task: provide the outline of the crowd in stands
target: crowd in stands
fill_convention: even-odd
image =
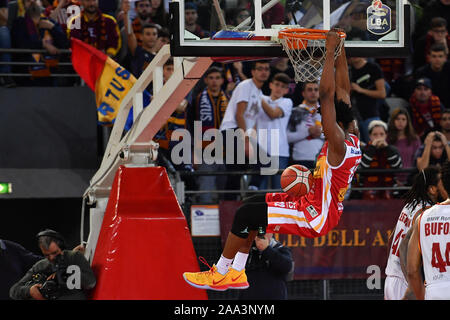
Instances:
[[[421,170],[430,165],[443,163],[449,156],[450,122],[450,65],[448,61],[450,8],[450,0],[417,1],[412,1],[415,21],[411,58],[382,58],[352,57],[348,59],[351,85],[351,96],[354,113],[359,123],[363,155],[362,168],[415,168]],[[54,67],[49,61],[60,59],[60,50],[70,48],[70,38],[78,38],[104,52],[130,71],[138,78],[155,56],[163,45],[169,43],[168,0],[54,0],[0,0],[0,48],[44,49],[43,53],[13,55],[0,52],[0,61],[47,62],[42,66],[11,66],[0,64],[0,85],[7,87],[18,85],[62,85],[52,78],[11,78],[7,74],[13,72],[49,73]],[[244,129],[277,129],[281,131],[278,152],[272,154],[267,145],[261,146],[268,155],[278,157],[280,170],[295,162],[311,168],[324,140],[321,128],[320,105],[317,82],[294,83],[294,68],[287,57],[268,60],[253,62],[214,63],[156,136],[162,153],[170,162],[171,132],[179,128],[186,128],[192,132],[194,120],[202,121],[202,132],[212,128],[220,129],[224,135],[229,130]],[[185,3],[185,29],[199,38],[207,37],[220,28],[211,11],[211,4],[207,1],[195,1]],[[358,176],[356,186],[388,187],[409,185],[410,173],[405,173]],[[302,12],[293,8],[288,9],[279,3],[262,16],[264,25],[293,23],[302,16]],[[234,8],[227,8],[228,1],[221,1],[228,25],[237,25],[251,16],[253,1],[237,0]],[[194,184],[199,190],[224,189],[240,189],[238,177],[230,175],[224,181],[222,177],[203,176],[197,179]],[[348,37],[366,39],[368,35],[345,21],[363,13],[355,9],[351,15],[340,20],[338,26],[344,28]],[[242,170],[250,167],[224,164],[195,165],[187,170]],[[252,179],[249,184],[255,188],[280,188],[276,180]],[[391,191],[360,193],[364,199],[389,198],[396,196]],[[166,79],[173,73],[173,59],[167,64]],[[210,194],[201,196],[204,202],[214,201]],[[77,85],[76,81],[66,81],[63,85]],[[83,9],[78,12],[73,7],[81,5]],[[80,27],[71,27],[78,22]],[[209,145],[204,142],[203,149]]]

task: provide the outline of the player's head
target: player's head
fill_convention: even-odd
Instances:
[[[441,171],[441,178],[443,187],[447,193],[447,199],[450,192],[450,163],[447,159],[443,165]]]
[[[339,125],[344,131],[355,135],[359,137],[359,129],[352,110],[350,105],[346,103],[342,100],[335,99],[336,121]]]
[[[441,173],[438,167],[434,166],[429,166],[415,175],[414,180],[411,189],[407,192],[405,196],[406,204],[411,207],[414,207],[420,204],[425,205],[428,203],[433,203],[437,202],[439,198],[446,198],[447,194],[442,183],[441,178]]]
[[[284,73],[276,73],[270,82],[269,87],[272,95],[276,98],[280,98],[287,94],[289,90],[289,84],[291,80],[289,76]]]

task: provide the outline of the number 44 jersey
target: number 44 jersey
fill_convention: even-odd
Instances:
[[[421,251],[423,263],[425,279],[425,300],[450,299],[450,205],[446,204],[437,204],[424,212],[418,219],[420,219],[418,224],[419,232],[419,247]]]

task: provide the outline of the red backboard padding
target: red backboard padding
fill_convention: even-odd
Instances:
[[[97,284],[92,293],[92,299],[186,300],[191,299],[207,299],[206,291],[191,287],[184,281],[182,274],[186,271],[200,271],[186,220],[170,184],[165,168],[160,167],[142,168],[130,168],[122,166],[117,171],[104,217],[92,265],[94,271],[97,277]]]

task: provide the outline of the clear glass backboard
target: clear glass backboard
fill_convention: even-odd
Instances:
[[[346,52],[351,56],[384,57],[400,57],[409,55],[411,6],[404,0],[242,0],[174,0],[169,4],[171,19],[171,55],[176,56],[209,56],[213,57],[230,56],[248,56],[267,57],[286,56],[278,40],[278,32],[285,27],[296,27],[328,30],[333,27],[339,27],[348,34],[345,42]]]

